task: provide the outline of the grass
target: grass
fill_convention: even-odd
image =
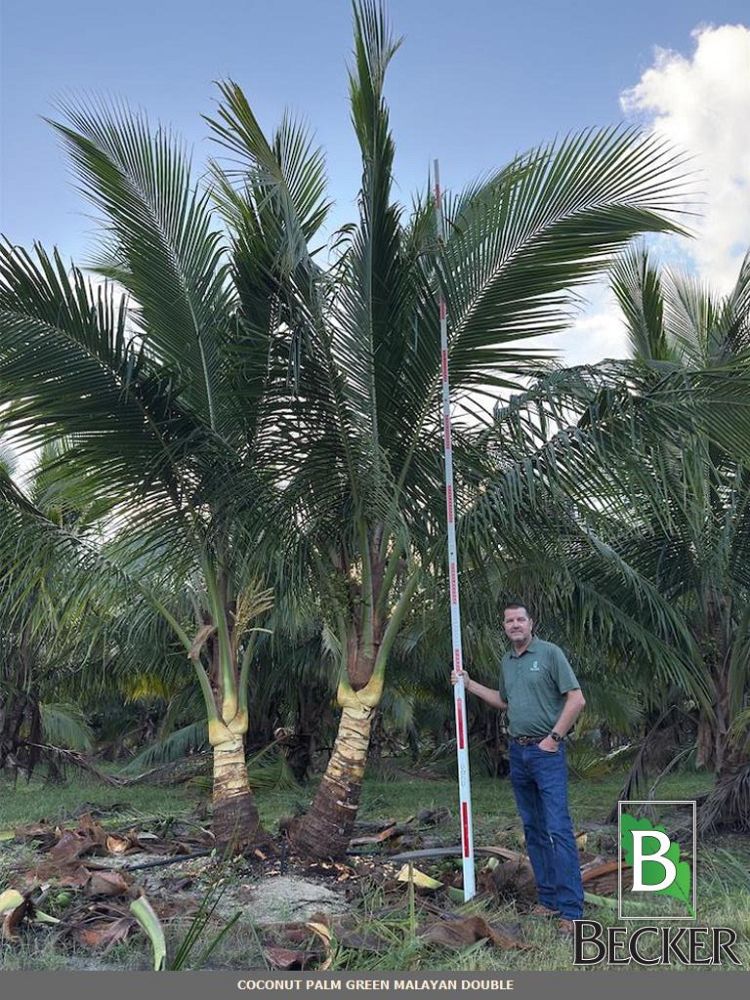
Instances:
[[[65,784],[49,784],[37,773],[29,783],[22,779],[15,783],[0,776],[0,830],[18,825],[39,821],[43,818],[52,823],[66,819],[84,803],[89,803],[94,807],[107,808],[119,803],[126,807],[116,815],[118,824],[148,816],[163,818],[178,815],[195,806],[198,799],[186,786],[166,787],[139,785],[121,788],[106,785],[87,774],[72,774]]]
[[[64,819],[84,803],[103,809],[121,803],[127,807],[118,814],[118,823],[148,815],[162,818],[178,815],[201,804],[208,806],[208,795],[194,789],[189,783],[175,787],[138,785],[121,788],[108,786],[85,774],[71,774],[65,784],[49,784],[39,772],[29,783],[20,779],[16,784],[0,775],[0,829],[46,818],[50,823]],[[420,779],[417,783],[406,780],[392,781],[365,780],[359,816],[365,819],[391,817],[401,821],[417,810],[444,807],[456,812],[457,788],[455,781],[449,779],[429,781]],[[472,779],[472,802],[477,840],[516,819],[511,787],[507,780],[480,776]],[[570,805],[575,825],[602,820],[616,799],[624,778],[620,773],[595,780],[570,779]],[[262,822],[272,828],[279,818],[307,805],[311,796],[311,789],[259,790],[257,799]],[[712,775],[698,772],[669,775],[659,786],[659,795],[665,798],[692,798],[711,787]]]
[[[406,818],[418,809],[448,807],[455,818],[452,823],[457,844],[460,840],[457,813],[457,787],[454,781],[419,781],[417,796],[413,783],[365,781],[360,812],[361,818],[379,818],[390,816],[398,820]],[[508,828],[512,827],[519,845],[522,837],[509,780],[480,777],[472,780],[472,809],[476,844],[508,843]],[[616,801],[623,782],[623,774],[615,774],[596,780],[579,780],[572,777],[569,784],[570,808],[575,828],[579,829],[590,823],[603,823],[609,810]],[[700,773],[670,775],[659,787],[659,796],[670,799],[693,798],[710,788],[713,776]]]
[[[357,908],[364,929],[377,932],[387,944],[380,955],[332,944],[332,970],[406,970],[502,972],[570,970],[572,943],[558,937],[554,924],[519,915],[513,903],[490,907],[472,902],[465,912],[480,912],[493,921],[520,927],[530,950],[507,952],[477,944],[458,952],[426,945],[415,936],[406,887],[402,907],[383,915],[381,889],[362,883]],[[102,821],[120,826],[154,817],[178,816],[207,805],[206,795],[187,786],[169,788],[141,786],[110,788],[87,776],[77,776],[64,785],[47,785],[40,779],[14,785],[0,778],[0,829],[42,819],[62,821],[84,802],[101,809],[121,803],[121,810]],[[750,967],[750,839],[735,837],[707,841],[700,850],[699,889],[699,924],[734,927],[740,935],[738,950],[745,968]],[[20,945],[0,946],[0,969],[36,968],[54,970],[86,968],[148,969],[149,957],[146,942],[134,937],[102,958],[81,950],[60,950],[51,931],[26,936]],[[364,819],[404,819],[422,809],[448,808],[452,815],[439,830],[440,836],[458,843],[457,792],[455,781],[366,781],[359,815]],[[508,780],[477,777],[471,783],[476,844],[522,845],[521,831]],[[623,775],[615,774],[595,780],[570,780],[571,811],[576,829],[603,822],[619,792]],[[263,967],[255,928],[244,919],[233,926],[209,958],[208,969]],[[263,823],[272,830],[279,818],[306,806],[312,789],[262,790],[257,797]],[[687,772],[668,776],[659,788],[659,796],[668,799],[693,798],[711,786],[711,775]],[[17,852],[30,849],[0,843],[0,892],[5,887],[10,859],[16,865],[25,858]],[[588,848],[613,854],[612,828],[591,833]],[[174,954],[186,928],[183,920],[166,928],[170,954]],[[589,908],[586,915],[609,925],[617,923],[615,910]],[[220,922],[207,931],[208,938],[221,928]],[[413,901],[419,913],[420,896]]]

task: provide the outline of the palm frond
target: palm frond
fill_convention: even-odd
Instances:
[[[611,284],[625,319],[632,355],[645,361],[668,363],[676,361],[675,346],[667,341],[664,322],[664,302],[659,271],[650,261],[647,250],[641,247],[629,250],[619,256],[610,272]]]
[[[233,80],[218,83],[222,99],[215,117],[205,117],[217,142],[236,156],[235,166],[224,169],[214,162],[212,170],[219,187],[214,193],[234,231],[242,231],[251,220],[255,224],[277,217],[280,224],[275,236],[280,237],[282,226],[287,240],[287,272],[293,271],[299,259],[307,254],[309,242],[323,225],[332,204],[325,197],[326,181],[325,160],[321,149],[313,146],[307,129],[287,112],[272,140],[268,142],[241,88]],[[274,210],[271,214],[266,209],[266,202],[272,202]],[[241,197],[232,196],[237,190]]]
[[[147,747],[134,757],[126,766],[125,772],[132,772],[137,771],[160,764],[172,763],[183,758],[192,752],[202,750],[208,743],[208,729],[205,721],[200,721],[180,728],[163,739]]]
[[[591,279],[632,237],[643,231],[668,232],[681,231],[673,217],[684,195],[685,179],[681,159],[662,140],[630,129],[587,130],[518,157],[513,170],[506,171],[462,206],[461,214],[454,219],[442,257],[441,276],[446,293],[451,324],[450,347],[451,376],[456,386],[507,384],[507,373],[520,373],[528,367],[527,348],[513,348],[512,342],[560,330],[568,320],[572,290]]]
[[[210,213],[210,195],[192,186],[189,160],[183,145],[164,128],[153,129],[144,114],[131,111],[125,104],[79,103],[63,105],[64,122],[51,122],[65,141],[85,195],[102,211],[113,250],[111,260],[101,262],[98,270],[121,283],[130,292],[140,311],[134,316],[150,349],[184,379],[184,395],[205,423],[220,433],[231,428],[230,400],[225,400],[221,382],[221,343],[230,320],[233,295],[226,276],[226,248]]]
[[[43,736],[46,743],[75,751],[85,751],[91,749],[93,742],[93,733],[90,725],[80,708],[74,704],[50,703],[39,703]]]

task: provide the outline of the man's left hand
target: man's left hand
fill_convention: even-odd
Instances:
[[[559,745],[551,736],[548,736],[539,742],[538,746],[543,752],[555,753],[558,751]]]

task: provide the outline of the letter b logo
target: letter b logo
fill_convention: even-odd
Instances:
[[[695,891],[692,859],[695,855],[695,803],[691,801],[670,802],[652,800],[648,803],[621,801],[618,806],[619,841],[621,850],[618,892],[618,917],[626,919],[695,919]],[[662,812],[664,822],[658,823],[624,810],[623,806],[648,806],[649,810],[656,806],[667,806]],[[693,838],[686,834],[684,819],[675,809],[675,805],[692,807],[693,819]],[[675,828],[672,837],[668,833],[666,827]],[[627,906],[629,913],[623,912],[623,906]],[[684,915],[686,908],[691,917]]]
[[[664,833],[658,830],[639,830],[633,829],[631,833],[633,842],[633,882],[632,891],[642,891],[661,892],[673,884],[677,875],[677,869],[675,864],[667,854],[671,847],[670,838]],[[655,866],[661,866],[663,877],[659,882],[653,882]],[[651,847],[651,853],[646,853],[644,842],[652,841],[647,846]],[[653,851],[653,841],[657,842],[657,850]]]

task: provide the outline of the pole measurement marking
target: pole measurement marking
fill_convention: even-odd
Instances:
[[[455,517],[455,498],[453,476],[452,443],[447,325],[447,305],[441,288],[438,289],[439,306],[442,389],[442,408],[444,439],[445,481],[452,644],[454,669],[460,670],[463,664]],[[464,898],[468,902],[476,893],[470,782],[465,686],[462,678],[454,687],[454,699],[457,739],[457,753],[461,826]],[[444,222],[438,163],[436,159],[434,190],[438,241],[441,249],[444,241]]]
[[[474,871],[473,852],[473,847],[471,831],[471,824],[470,805],[465,801],[461,802],[462,816],[462,841],[463,849],[464,871],[470,863],[473,876]],[[467,896],[466,884],[464,890],[465,900],[472,897]]]

